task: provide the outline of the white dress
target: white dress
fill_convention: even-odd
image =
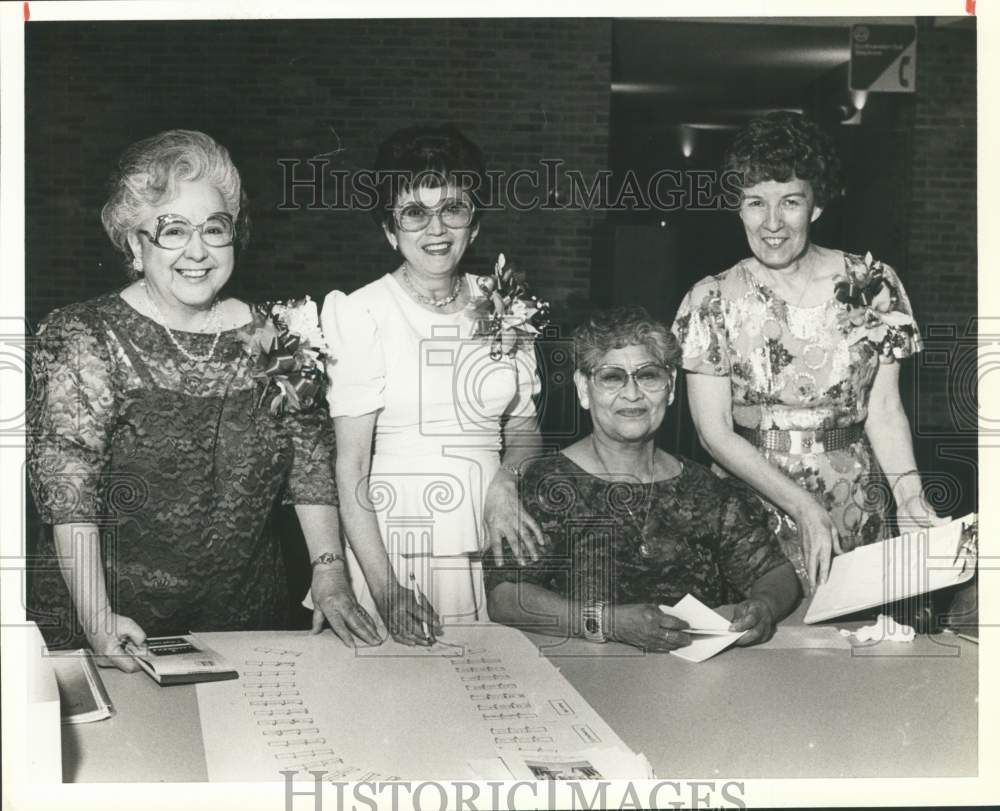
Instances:
[[[415,303],[394,277],[388,274],[349,295],[334,290],[325,299],[320,320],[334,360],[328,366],[330,381],[328,396],[332,417],[358,416],[377,411],[369,494],[387,551],[400,583],[409,587],[411,573],[446,624],[486,621],[483,585],[479,554],[485,492],[499,467],[502,416],[534,417],[534,397],[540,390],[534,347],[522,347],[513,357],[491,360],[488,340],[471,338],[474,323],[465,312],[446,314],[430,311]],[[347,555],[359,601],[371,612],[375,605],[354,555]],[[474,275],[465,274],[471,297],[480,296]],[[340,493],[341,500],[353,497],[351,493]]]

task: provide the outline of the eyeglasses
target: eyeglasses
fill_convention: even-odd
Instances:
[[[146,235],[154,245],[163,249],[174,250],[185,248],[189,243],[195,231],[199,233],[203,242],[210,247],[220,248],[232,245],[235,238],[235,226],[232,218],[227,212],[215,212],[199,225],[195,225],[183,216],[176,214],[164,214],[157,217],[153,235],[144,229],[139,229],[139,233]]]
[[[615,365],[602,365],[593,370],[589,375],[595,386],[607,393],[614,393],[627,386],[630,377],[640,389],[647,392],[654,393],[666,390],[671,383],[672,377],[671,371],[666,367],[658,363],[651,362],[642,365],[631,371]]]
[[[469,226],[476,210],[470,202],[458,199],[450,199],[433,208],[428,208],[415,202],[409,203],[393,212],[395,221],[401,230],[409,232],[416,232],[424,229],[428,226],[435,215],[439,215],[443,224],[451,228],[463,228]]]

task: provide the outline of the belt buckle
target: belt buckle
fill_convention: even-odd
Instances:
[[[826,452],[821,432],[813,431],[788,431],[790,446],[789,453],[793,455],[803,455]]]

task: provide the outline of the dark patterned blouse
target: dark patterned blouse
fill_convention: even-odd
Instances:
[[[683,470],[672,479],[645,484],[620,481],[610,482],[589,474],[562,454],[538,459],[527,468],[521,481],[521,497],[528,512],[538,521],[551,543],[538,561],[522,567],[512,564],[497,567],[488,555],[484,560],[488,590],[505,581],[537,584],[572,600],[600,599],[613,604],[646,603],[672,605],[689,593],[711,607],[744,599],[756,579],[787,561],[768,527],[768,516],[762,504],[745,485],[730,479],[721,479],[691,460],[677,456]]]
[[[333,431],[324,407],[303,415],[273,416],[260,400],[250,347],[252,326],[223,332],[209,361],[191,361],[177,350],[163,326],[137,312],[115,292],[53,312],[40,326],[33,358],[33,391],[29,403],[29,474],[37,508],[44,524],[97,523],[112,609],[137,621],[149,636],[199,630],[248,630],[281,627],[287,623],[287,591],[280,547],[270,525],[276,503],[335,504]],[[51,526],[44,527],[37,552],[40,565],[29,587],[29,611],[53,646],[86,644],[55,559]],[[190,354],[206,355],[215,336],[173,331]]]

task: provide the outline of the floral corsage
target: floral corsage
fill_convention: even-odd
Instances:
[[[524,274],[507,265],[505,255],[500,252],[492,275],[479,277],[476,281],[483,296],[469,303],[470,315],[477,322],[473,337],[486,337],[490,339],[490,357],[495,360],[514,355],[518,348],[533,341],[548,323],[549,304],[527,295]]]
[[[850,265],[846,274],[834,278],[834,296],[844,307],[838,314],[838,321],[842,332],[846,335],[857,333],[853,343],[867,339],[878,348],[880,354],[899,357],[909,354],[904,348],[916,338],[916,327],[913,317],[899,308],[899,292],[889,277],[882,263],[874,259],[869,251],[862,260],[848,256]]]
[[[316,303],[307,296],[303,299],[255,304],[252,308],[254,326],[252,351],[255,356],[254,377],[258,379],[260,388],[258,407],[268,400],[270,412],[276,416],[288,411],[296,412],[309,410],[315,406],[326,385],[325,362],[331,357],[319,324]]]

